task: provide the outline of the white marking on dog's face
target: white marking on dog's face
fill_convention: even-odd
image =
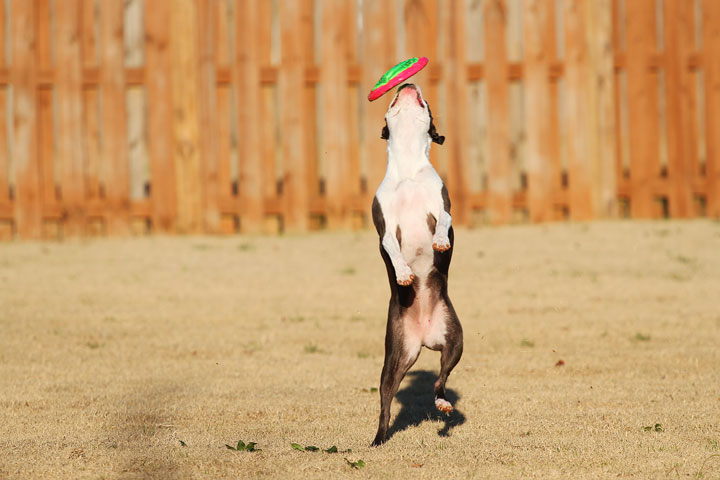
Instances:
[[[426,102],[419,87],[413,84],[408,84],[401,86],[390,104],[385,116],[386,121],[392,137],[393,135],[397,137],[415,135],[427,133],[430,123],[430,113]]]

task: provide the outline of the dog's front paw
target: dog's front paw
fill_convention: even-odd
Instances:
[[[398,284],[402,286],[407,286],[411,285],[415,278],[415,276],[412,271],[408,265],[404,265],[396,270],[396,279]]]
[[[446,235],[444,236],[436,235],[433,239],[433,249],[439,252],[444,252],[450,249],[451,245],[449,239]]]

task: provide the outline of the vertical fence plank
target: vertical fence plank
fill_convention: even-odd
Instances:
[[[505,0],[485,0],[485,45],[492,45],[492,48],[487,48],[485,54],[485,73],[487,88],[489,118],[488,135],[489,158],[488,163],[488,191],[487,204],[489,221],[493,224],[509,223],[512,212],[511,169],[509,153],[509,104],[508,65],[506,43],[507,6]]]
[[[198,100],[198,65],[196,7],[195,2],[188,1],[175,3],[170,13],[170,31],[171,43],[173,107],[174,113],[174,147],[173,152],[175,165],[177,201],[177,230],[183,233],[197,233],[202,231],[203,222],[202,213],[201,159],[199,149]]]
[[[664,30],[666,97],[666,109],[668,156],[668,174],[670,185],[669,212],[671,217],[686,218],[692,215],[692,201],[693,153],[689,146],[694,140],[690,105],[692,101],[690,85],[692,78],[687,66],[688,57],[693,45],[693,3],[685,1],[665,0],[663,5],[664,11]]]
[[[95,28],[96,24],[96,0],[81,0],[81,22],[82,28],[81,33],[82,55],[83,67],[88,68],[97,66],[98,50]]]
[[[153,229],[162,232],[175,232],[177,211],[176,179],[173,146],[173,100],[171,79],[170,36],[170,25],[168,21],[171,8],[166,0],[145,0],[146,44],[146,70],[154,72],[147,77],[148,125],[151,189],[151,212]]]
[[[7,134],[7,109],[8,105],[7,98],[7,89],[5,85],[0,85],[0,205],[6,205],[10,202],[9,179],[9,148]]]
[[[651,54],[655,52],[655,0],[634,0],[625,3],[625,17],[627,37],[626,62],[628,93],[631,198],[630,210],[633,218],[649,218],[657,216],[654,201],[653,183],[659,171],[658,89],[656,75],[650,70],[648,65]]]
[[[99,3],[101,48],[100,82],[101,92],[101,145],[103,172],[102,184],[106,199],[106,210],[105,214],[108,234],[123,235],[129,233],[129,168],[126,123],[125,74],[123,44],[123,0],[104,0]]]
[[[704,0],[702,4],[703,12],[703,59],[705,70],[705,107],[706,119],[705,123],[707,148],[706,173],[707,185],[706,212],[708,216],[719,218],[720,214],[720,3],[715,0]]]
[[[466,51],[466,36],[464,6],[464,2],[452,2],[447,20],[447,26],[445,30],[448,34],[446,62],[447,68],[447,74],[445,79],[446,91],[446,103],[451,106],[452,111],[446,118],[446,129],[453,134],[448,136],[446,147],[448,156],[447,175],[448,189],[452,205],[453,221],[459,225],[467,225],[469,217],[469,211],[467,199],[467,184],[465,176],[466,166],[469,159],[468,149],[469,137],[468,123],[470,118],[468,107],[469,102],[467,72]]]
[[[36,43],[34,18],[35,14],[34,2],[13,2],[10,23],[12,35],[12,65],[10,77],[13,88],[13,117],[14,131],[13,158],[15,174],[15,190],[14,213],[17,234],[22,238],[40,238],[42,230],[40,184],[40,175],[37,158],[36,80],[37,76],[35,54]]]
[[[216,134],[219,122],[217,112],[216,51],[216,34],[219,21],[218,17],[217,0],[195,0],[197,28],[198,76],[198,100],[199,142],[201,169],[201,184],[202,200],[203,230],[210,233],[220,233],[220,214],[219,207],[220,187],[218,183],[218,164]]]
[[[9,182],[9,147],[7,135],[7,106],[8,108],[7,96],[8,90],[6,85],[0,83],[0,205],[4,205],[9,204],[10,199]],[[5,53],[6,41],[6,27],[5,23],[7,18],[5,7],[5,2],[0,2],[0,69],[6,68],[6,57]]]
[[[309,194],[307,180],[308,172],[307,159],[304,154],[306,150],[305,141],[313,141],[303,137],[303,122],[309,121],[301,94],[305,86],[306,47],[302,41],[305,36],[303,30],[309,29],[312,24],[313,13],[310,2],[301,1],[285,3],[280,10],[280,20],[282,51],[282,67],[279,77],[280,98],[282,99],[281,112],[281,123],[283,139],[282,152],[284,173],[283,180],[283,204],[284,224],[288,231],[306,231],[308,227],[309,203]]]
[[[325,159],[326,202],[327,223],[330,229],[335,229],[348,226],[349,214],[348,206],[349,194],[352,188],[345,182],[349,172],[349,158],[350,154],[348,132],[350,105],[348,97],[348,60],[347,53],[349,39],[347,33],[350,17],[347,3],[334,0],[327,0],[322,3],[321,50],[320,62],[322,66],[320,77],[322,86],[320,104],[323,120],[320,151]]]
[[[57,101],[58,135],[57,142],[62,200],[66,217],[63,231],[64,235],[74,236],[81,235],[84,229],[85,204],[83,134],[83,125],[82,104],[83,106],[80,38],[81,0],[66,0],[61,8],[56,9],[57,55],[58,64],[63,66],[57,69]]]
[[[395,4],[384,0],[363,0],[363,39],[362,50],[363,93],[367,93],[386,70],[396,63],[394,34]],[[384,124],[384,116],[388,103],[387,98],[364,103],[364,109],[362,149],[363,161],[366,170],[367,200],[367,215],[371,213],[371,199],[384,176],[386,165],[386,142],[380,138],[382,128]]]
[[[617,187],[616,154],[615,146],[618,141],[615,128],[615,98],[613,32],[613,11],[612,0],[592,0],[586,2],[585,17],[589,55],[591,106],[594,110],[594,126],[590,134],[590,149],[592,156],[592,173],[593,207],[594,215],[601,218],[614,217],[617,213]]]
[[[568,124],[572,129],[572,133],[569,137],[568,154],[568,180],[570,207],[570,217],[575,220],[587,220],[593,217],[592,198],[591,168],[592,154],[590,140],[591,133],[596,127],[596,118],[593,117],[592,98],[589,94],[588,63],[588,48],[586,40],[585,10],[586,6],[585,0],[565,0],[565,52],[566,102]]]
[[[264,214],[263,163],[274,163],[274,151],[272,156],[263,156],[260,120],[263,116],[261,107],[260,65],[261,55],[258,49],[264,40],[269,41],[269,19],[261,17],[258,4],[253,0],[238,0],[236,4],[236,49],[238,56],[235,73],[238,87],[238,134],[240,161],[238,185],[241,210],[241,227],[244,233],[258,233],[262,231]]]
[[[525,115],[527,142],[528,203],[529,217],[532,222],[547,221],[553,219],[553,177],[551,143],[555,131],[552,130],[551,115],[551,103],[549,71],[554,41],[554,32],[551,28],[552,5],[550,0],[530,0],[524,4],[526,8],[523,15],[524,31],[524,53]]]

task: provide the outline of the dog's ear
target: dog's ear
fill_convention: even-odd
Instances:
[[[387,125],[387,121],[385,121],[385,125],[382,130],[381,135],[381,139],[383,139],[388,140],[390,135],[389,129]]]
[[[438,134],[435,125],[431,118],[430,126],[428,132],[428,133],[431,138],[432,142],[442,145],[443,144],[445,140],[445,136],[440,135]]]
[[[432,142],[442,145],[445,140],[444,136],[438,134],[435,126],[434,121],[429,105],[427,105],[428,111],[430,118],[430,124],[429,128],[428,133],[431,138]]]

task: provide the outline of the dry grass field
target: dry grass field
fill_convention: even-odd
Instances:
[[[433,411],[432,386],[440,355],[425,349],[395,398],[389,443],[377,449],[368,447],[376,429],[388,288],[374,233],[331,233],[275,237],[164,237],[70,241],[63,243],[7,243],[0,245],[0,478],[667,478],[720,478],[720,222],[642,222],[638,221],[487,228],[457,231],[449,291],[465,330],[465,353],[448,384],[457,410],[448,418]],[[326,448],[335,445],[346,453],[304,452],[291,449],[292,442]],[[240,440],[258,443],[256,452],[229,450]],[[366,466],[354,469],[349,463],[362,459]]]

